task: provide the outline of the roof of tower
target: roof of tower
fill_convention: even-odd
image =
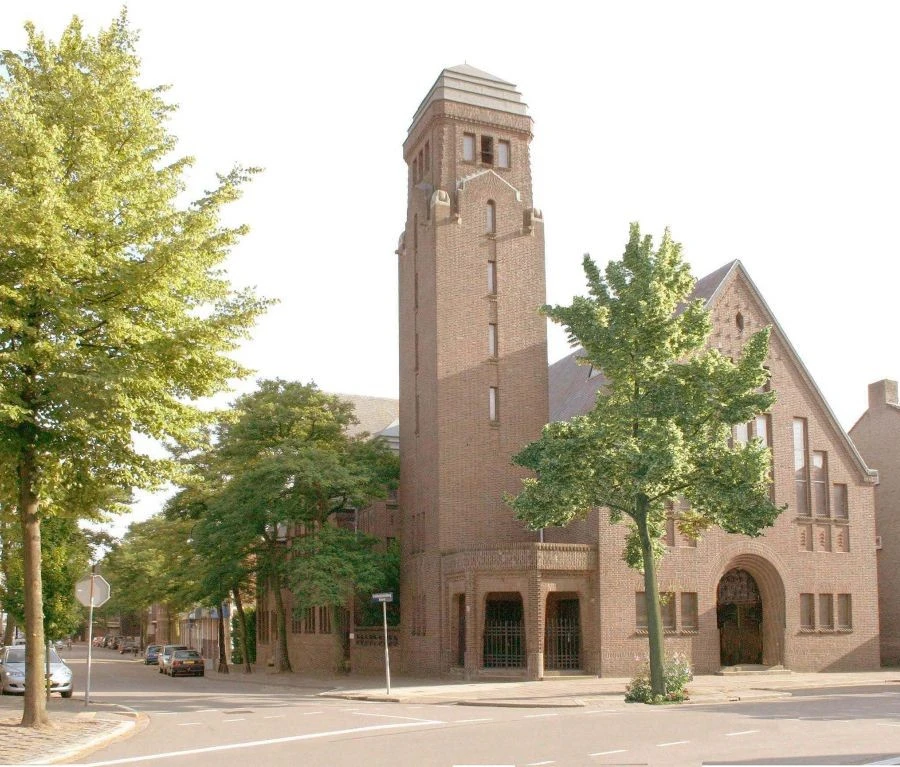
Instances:
[[[521,95],[516,89],[515,85],[467,64],[462,64],[443,70],[417,109],[410,126],[410,131],[430,104],[439,100],[445,100],[527,116],[527,104],[521,101]]]

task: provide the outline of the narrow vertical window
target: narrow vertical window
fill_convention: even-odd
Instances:
[[[496,233],[496,206],[493,200],[487,202],[485,210],[485,229],[486,233],[491,234]]]
[[[850,594],[837,594],[837,601],[838,606],[837,617],[837,628],[840,630],[852,630],[852,606]]]
[[[489,323],[488,328],[488,352],[490,357],[495,358],[498,356],[498,349],[497,326],[495,323]]]
[[[819,627],[826,630],[834,630],[833,607],[833,599],[831,594],[819,594]]]
[[[413,244],[414,256],[417,252],[418,246],[418,215],[416,214],[414,215],[413,238]]]
[[[488,292],[491,294],[497,294],[497,265],[495,260],[489,260],[487,263],[487,270]]]
[[[421,149],[418,154],[418,165],[417,163],[418,171],[418,176],[417,180],[421,180],[422,176],[424,172],[424,155]]]
[[[417,309],[419,305],[419,293],[418,286],[419,288],[418,279],[418,275],[417,271],[414,275],[414,308]]]
[[[424,148],[424,170],[426,173],[430,171],[431,167],[430,142],[426,141]]]
[[[827,454],[822,451],[813,451],[812,456],[812,462],[811,477],[813,508],[815,516],[820,517],[829,517],[828,498],[828,483]]]
[[[847,484],[837,483],[832,486],[832,508],[835,518],[842,519],[848,519],[849,517]]]
[[[419,435],[420,427],[420,398],[418,394],[416,394],[415,399],[415,433]]]
[[[660,593],[660,608],[664,631],[673,632],[676,630],[676,595],[670,592]]]
[[[667,512],[666,521],[665,544],[668,547],[675,547],[676,543],[676,528],[674,511]]]
[[[808,486],[807,429],[806,419],[794,418],[793,423],[794,462],[795,480],[795,510],[797,515],[810,516],[810,511]]]
[[[499,413],[499,391],[498,387],[489,387],[489,419],[492,421],[497,421]]]
[[[635,592],[635,625],[636,631],[648,631],[648,617],[645,592]]]
[[[815,629],[815,608],[814,595],[810,593],[800,593],[800,624],[801,630],[811,631]]]
[[[733,442],[735,447],[746,445],[749,441],[749,425],[746,423],[739,423],[732,427]]]
[[[414,157],[412,164],[412,180],[415,184],[418,180],[418,160]]]
[[[469,162],[474,162],[475,158],[475,134],[465,133],[463,136],[463,160]]]
[[[414,369],[417,373],[419,369],[419,334],[415,332],[414,341]]]
[[[493,138],[489,136],[481,136],[481,161],[483,164],[492,165],[494,160],[493,142]]]
[[[510,168],[510,141],[500,140],[499,139],[497,147],[497,165],[502,168]]]
[[[697,593],[693,592],[683,592],[681,595],[681,629],[684,631],[697,631],[699,626],[698,619],[698,602]]]

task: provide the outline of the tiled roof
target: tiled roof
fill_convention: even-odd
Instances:
[[[349,435],[354,436],[364,432],[375,435],[390,426],[397,420],[399,413],[399,403],[398,399],[384,398],[360,395],[337,394],[339,398],[353,404],[359,424],[350,427],[347,431]]]
[[[601,371],[594,371],[591,365],[579,365],[577,359],[583,356],[583,350],[579,348],[549,367],[549,396],[551,421],[568,420],[575,416],[584,414],[594,407],[597,392],[606,381]],[[739,266],[739,261],[732,261],[697,281],[691,295],[691,300],[702,299],[708,306],[732,270]]]

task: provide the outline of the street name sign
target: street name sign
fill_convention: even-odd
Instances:
[[[372,595],[372,602],[379,603],[393,603],[393,592],[383,592],[381,593],[376,593]]]

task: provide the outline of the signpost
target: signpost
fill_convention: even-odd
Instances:
[[[101,575],[93,574],[80,579],[76,584],[76,598],[83,605],[89,607],[88,635],[87,676],[85,695],[85,706],[89,704],[90,690],[91,666],[93,639],[92,633],[93,617],[93,609],[102,605],[110,599],[110,585]]]
[[[390,695],[390,673],[389,650],[387,625],[386,608],[387,603],[393,602],[393,592],[373,593],[372,598],[373,602],[382,604],[383,612],[384,641],[385,659],[386,683],[386,689],[387,695]]]

